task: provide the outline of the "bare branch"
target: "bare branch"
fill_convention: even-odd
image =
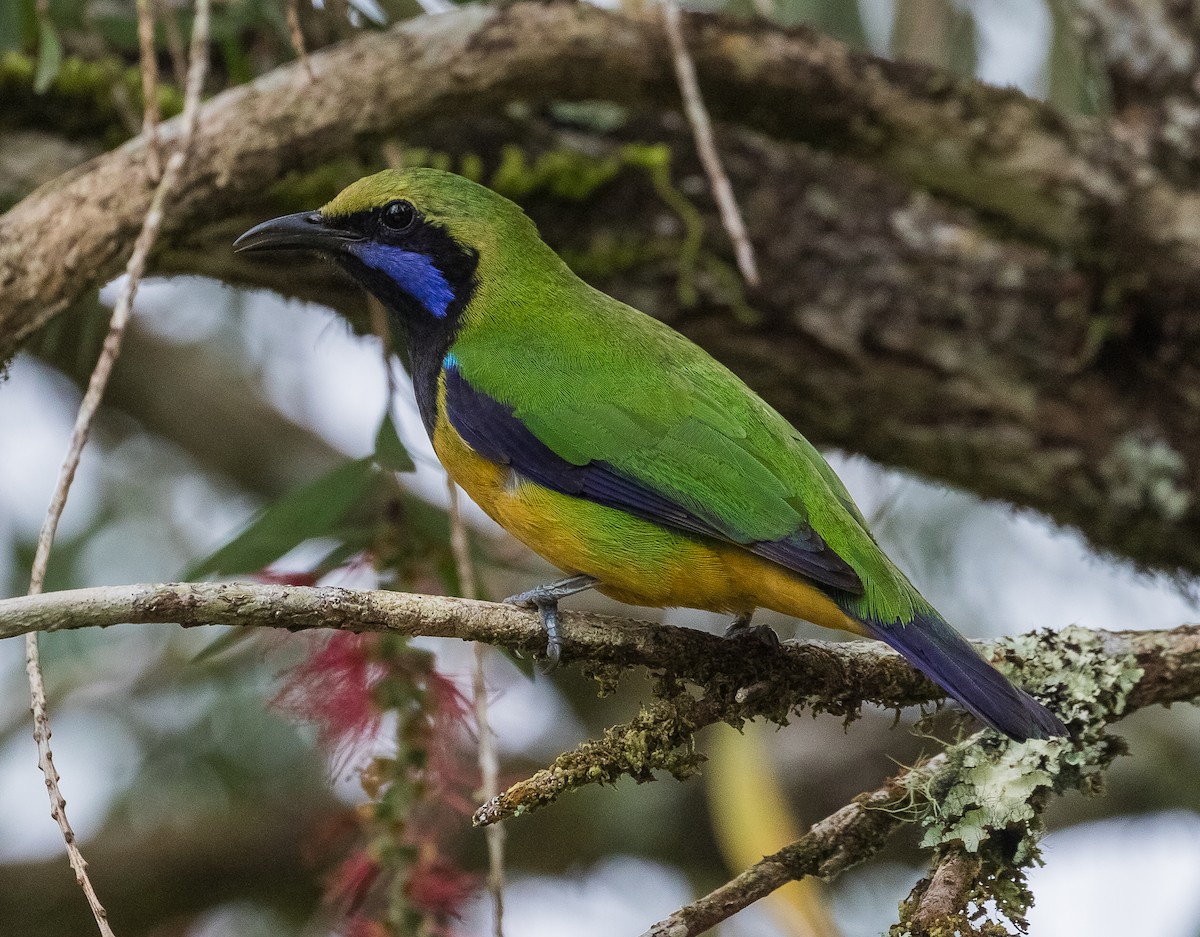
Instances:
[[[77,415],[68,450],[37,543],[28,593],[34,596],[42,591],[56,531],[109,377],[119,355],[124,332],[130,318],[134,296],[162,220],[165,201],[171,193],[186,160],[194,132],[207,61],[209,0],[197,0],[197,12],[194,20],[190,70],[183,117],[184,130],[178,149],[173,153],[162,174],[126,270],[127,278],[113,312],[109,330]],[[51,805],[51,813],[63,835],[70,864],[90,906],[98,928],[103,937],[113,937],[105,912],[87,872],[87,865],[70,824],[50,744],[52,733],[36,632],[26,635],[26,670],[29,683],[35,739]],[[148,4],[139,4],[139,15],[148,15]]]
[[[167,44],[171,59],[173,76],[177,86],[182,88],[186,86],[188,66],[184,43],[177,16],[169,0],[154,0],[157,21],[164,24]]]
[[[147,170],[152,180],[156,182],[162,177],[162,161],[158,131],[160,116],[158,101],[158,68],[154,37],[155,26],[153,0],[137,0],[136,6],[143,99],[143,134],[147,148]]]
[[[304,69],[309,81],[314,80],[315,76],[308,55],[299,13],[299,0],[287,0],[286,11],[288,27],[293,48]]]
[[[301,630],[325,628],[476,640],[528,655],[544,650],[545,639],[536,615],[505,604],[409,593],[230,582],[105,586],[0,600],[0,639],[24,634],[132,623],[173,622],[184,626],[227,625]],[[817,702],[824,710],[845,714],[853,703],[869,702],[892,708],[942,700],[942,692],[883,644],[868,641],[830,642],[810,640],[786,642],[779,648],[748,651],[745,645],[694,629],[580,612],[563,612],[564,660],[650,668],[667,676],[690,680],[711,691],[723,683],[774,695],[785,710],[799,702]],[[1167,631],[1081,632],[1098,636],[1112,659],[1133,655],[1142,675],[1130,689],[1124,714],[1146,706],[1200,698],[1200,625],[1186,625]],[[1024,667],[1029,655],[1015,646],[1054,640],[1053,631],[999,642],[996,646],[1007,667]]]
[[[527,656],[545,651],[545,638],[536,615],[505,604],[395,592],[296,587],[251,583],[180,583],[93,588],[0,600],[0,639],[21,634],[134,622],[175,622],[184,626],[223,625],[280,627],[289,629],[336,628],[483,641]],[[788,642],[779,650],[753,648],[696,630],[593,614],[563,612],[564,661],[579,660],[621,666],[645,666],[702,684],[759,685],[782,700],[818,697],[824,710],[843,713],[865,700],[893,706],[912,705],[941,698],[941,691],[889,649],[873,642]]]
[[[683,34],[681,15],[677,0],[663,0],[663,16],[685,114],[692,129],[698,154],[707,176],[724,227],[732,243],[739,270],[744,280],[752,287],[758,287],[761,282],[753,247],[729,180],[721,161],[708,112],[701,93],[694,66]]]
[[[499,793],[499,760],[488,714],[488,692],[486,678],[487,644],[474,642],[473,702],[478,736],[478,763],[480,770],[480,796],[487,801]],[[460,590],[467,599],[476,599],[479,595],[477,578],[472,559],[468,532],[461,513],[458,485],[447,477],[449,500],[450,544],[456,567]],[[505,833],[501,823],[493,823],[485,832],[488,856],[487,884],[492,903],[494,937],[504,937],[503,926],[505,871]]]

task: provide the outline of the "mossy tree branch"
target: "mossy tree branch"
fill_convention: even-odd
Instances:
[[[1064,718],[1072,738],[1017,744],[987,734],[970,738],[816,825],[805,838],[752,868],[716,892],[652,929],[651,934],[694,935],[796,876],[835,873],[869,857],[900,823],[919,823],[925,830],[925,844],[950,857],[956,849],[986,859],[998,833],[1006,835],[1004,859],[1018,869],[1012,888],[982,882],[971,896],[1000,901],[1003,912],[1019,918],[1029,898],[1019,879],[1019,867],[1035,860],[1041,811],[1050,797],[1071,790],[1094,791],[1103,768],[1124,748],[1104,731],[1107,725],[1140,706],[1191,699],[1200,694],[1200,625],[1163,632],[1107,632],[1082,629],[1017,637],[998,645],[998,663],[1015,671]],[[694,731],[714,721],[739,722],[761,714],[782,722],[799,706],[851,716],[865,700],[894,707],[937,700],[942,693],[889,650],[875,643],[790,642],[778,649],[732,641],[691,629],[579,613],[564,615],[565,659],[589,665],[602,679],[632,666],[646,666],[657,678],[659,699],[631,723],[560,757],[552,769],[511,790],[481,811],[483,821],[536,808],[583,784],[616,780],[622,773],[647,781],[657,768],[685,776],[699,761],[692,749]],[[481,640],[525,654],[543,648],[545,638],[534,615],[502,604],[402,593],[238,583],[180,583],[92,588],[0,601],[0,637],[130,622],[343,629]],[[1023,778],[1007,798],[996,798],[998,778]],[[918,923],[930,914],[928,901],[914,900]],[[1011,839],[1015,829],[1023,831],[1015,851]]]
[[[805,837],[754,865],[725,885],[655,925],[644,937],[691,937],[705,931],[787,881],[816,874],[829,877],[873,855],[900,823],[915,823],[925,832],[921,845],[935,850],[935,869],[902,906],[899,923],[889,932],[895,937],[944,937],[951,934],[999,935],[1025,929],[1025,916],[1032,901],[1022,870],[1039,860],[1038,841],[1042,828],[1042,813],[1050,798],[1074,791],[1096,793],[1104,769],[1125,749],[1122,741],[1106,733],[1106,726],[1131,711],[1131,689],[1144,685],[1147,674],[1133,645],[1114,645],[1109,634],[1072,627],[1050,635],[1016,637],[1006,644],[1006,653],[1022,659],[1021,678],[1049,701],[1068,727],[1069,737],[1017,743],[986,732],[970,736],[926,762],[906,771],[814,826]],[[1179,633],[1184,646],[1193,643],[1192,628]]]
[[[729,640],[694,629],[580,612],[563,612],[565,660],[602,668],[647,667],[663,681],[664,697],[672,697],[683,680],[703,688],[713,711],[693,710],[698,726],[728,716],[728,722],[763,715],[783,720],[798,705],[842,716],[854,715],[862,703],[899,707],[935,702],[945,695],[891,650],[875,642],[792,641],[777,649]],[[0,637],[126,623],[176,623],[184,626],[225,625],[298,629],[328,628],[481,641],[525,655],[541,653],[546,642],[535,615],[505,604],[406,593],[250,583],[176,583],[99,587],[0,600]],[[1053,686],[1065,678],[1055,663],[1059,655],[1080,669],[1125,659],[1140,675],[1123,690],[1120,709],[1094,711],[1101,724],[1148,705],[1173,703],[1200,697],[1200,626],[1184,626],[1168,631],[1107,632],[1078,629],[1000,641],[993,655],[998,664],[1032,683]],[[1062,706],[1080,706],[1063,690]],[[1083,723],[1086,714],[1070,716]]]

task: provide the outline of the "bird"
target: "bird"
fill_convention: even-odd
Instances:
[[[632,606],[701,608],[733,616],[729,637],[759,633],[750,618],[759,607],[887,643],[982,722],[1017,741],[1066,735],[1062,721],[994,668],[927,602],[880,546],[845,486],[815,447],[734,373],[672,327],[584,283],[541,238],[535,225],[519,206],[483,185],[446,171],[416,167],[378,172],[352,183],[321,208],[264,221],[234,241],[235,252],[308,251],[330,260],[384,305],[404,336],[418,409],[437,456],[451,478],[504,529],[569,575],[505,600],[537,611],[547,635],[547,658],[555,665],[563,651],[558,601],[589,588]]]

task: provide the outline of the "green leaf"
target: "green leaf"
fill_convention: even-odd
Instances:
[[[0,53],[12,51],[21,51],[23,34],[22,11],[20,2],[0,2]]]
[[[62,65],[63,53],[61,42],[54,26],[48,17],[43,16],[38,19],[38,47],[34,81],[34,91],[39,94],[44,93],[58,75]]]
[[[259,571],[308,539],[338,534],[335,528],[371,490],[380,472],[370,459],[360,459],[346,463],[328,474],[284,496],[258,513],[235,538],[186,572],[185,578],[192,579],[211,574],[226,575]]]
[[[240,646],[258,634],[258,629],[248,628],[233,628],[219,636],[200,649],[191,659],[192,664],[204,663]]]
[[[389,411],[384,416],[376,436],[374,459],[382,467],[399,472],[409,472],[415,470],[415,465],[399,437]]]

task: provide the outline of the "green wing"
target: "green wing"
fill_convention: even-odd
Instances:
[[[848,493],[816,449],[735,375],[670,327],[590,289],[584,299],[549,319],[543,314],[525,320],[519,337],[506,324],[469,320],[452,353],[463,376],[473,387],[507,406],[520,423],[557,456],[574,466],[603,465],[710,523],[723,537],[835,587],[861,593],[864,561],[880,555]]]

